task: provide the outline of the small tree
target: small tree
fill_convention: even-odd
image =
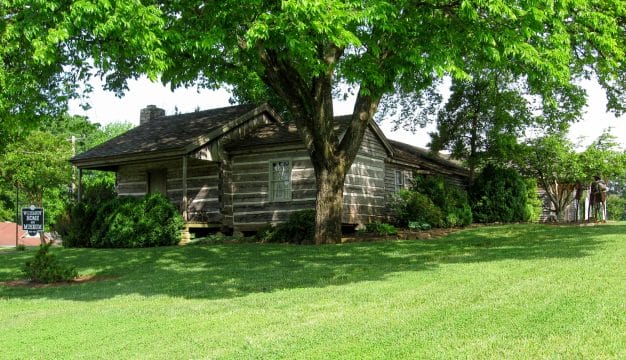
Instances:
[[[540,138],[529,140],[517,160],[517,164],[526,176],[537,179],[539,185],[544,191],[558,220],[562,220],[563,212],[574,199],[577,180],[584,177],[580,165],[579,158],[575,151],[573,144],[567,139],[564,133],[557,133]]]
[[[504,222],[529,221],[531,215],[528,211],[528,193],[525,182],[515,169],[511,168],[499,167],[492,164],[488,164],[477,177],[475,181],[470,188],[469,192],[471,205],[475,221],[486,223],[495,222]]]
[[[26,277],[33,282],[42,283],[48,283],[64,281],[68,281],[73,279],[78,276],[76,269],[72,266],[61,263],[55,255],[49,252],[52,245],[52,242],[45,244],[41,244],[33,259],[26,262],[23,267],[22,270]]]
[[[564,210],[571,204],[575,197],[576,184],[589,184],[595,175],[600,176],[604,181],[624,176],[626,165],[624,153],[617,150],[615,142],[608,132],[604,133],[582,153],[577,153],[572,142],[567,139],[564,133],[550,134],[544,137],[534,139],[527,142],[525,147],[518,152],[519,156],[516,160],[517,165],[526,176],[537,179],[540,186],[544,189],[558,220],[562,220]]]

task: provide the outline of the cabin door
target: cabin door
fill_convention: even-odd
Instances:
[[[148,192],[151,194],[155,193],[159,193],[167,197],[167,186],[166,188],[167,180],[167,174],[166,170],[152,170],[148,172]]]

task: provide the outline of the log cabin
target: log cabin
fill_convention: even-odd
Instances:
[[[116,189],[119,196],[143,196],[148,193],[161,193],[180,209],[188,231],[197,228],[219,228],[225,231],[254,231],[269,223],[274,224],[284,221],[293,211],[314,208],[316,192],[315,175],[308,153],[295,126],[285,123],[268,104],[256,105],[242,105],[168,116],[163,110],[151,105],[141,110],[139,126],[92,149],[73,157],[70,162],[79,169],[79,179],[84,169],[116,172]],[[389,214],[387,204],[394,192],[409,187],[413,174],[440,174],[459,184],[466,182],[468,174],[466,169],[454,162],[407,144],[387,139],[375,122],[370,122],[360,149],[345,180],[344,190],[343,223],[347,226],[358,226],[374,221],[386,221]],[[348,126],[349,116],[336,117],[336,126],[340,134]]]

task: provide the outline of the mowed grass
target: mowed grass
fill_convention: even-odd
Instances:
[[[78,267],[80,275],[97,275],[104,280],[74,285],[36,288],[0,287],[0,359],[116,358],[153,359],[229,358],[234,359],[333,359],[453,359],[464,358],[531,359],[544,358],[571,359],[626,359],[626,223],[589,227],[563,227],[536,225],[517,225],[473,228],[430,241],[392,241],[322,246],[300,246],[257,244],[210,245],[129,250],[55,249],[54,253]],[[20,265],[34,254],[34,248],[24,252],[0,250],[0,281],[20,279]]]

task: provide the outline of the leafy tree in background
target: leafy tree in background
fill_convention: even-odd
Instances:
[[[0,155],[0,220],[15,220],[16,185],[20,188],[21,203],[32,203],[45,206],[47,223],[51,223],[62,210],[70,199],[68,191],[68,187],[77,180],[68,161],[72,155],[89,149],[131,128],[130,123],[111,123],[104,127],[90,123],[85,117],[64,115],[58,118],[48,118],[39,125],[40,129],[32,132],[21,141],[7,143]],[[83,183],[87,186],[104,183],[113,186],[116,180],[113,173],[99,171],[86,171],[83,177]]]
[[[43,130],[62,141],[66,141],[70,143],[72,147],[72,156],[88,150],[131,129],[133,125],[127,122],[119,123],[112,123],[102,126],[98,123],[92,123],[86,117],[65,115],[59,119],[55,119],[45,122],[42,126]],[[83,173],[82,181],[85,186],[89,186],[104,182],[113,185],[115,182],[115,174],[111,172],[88,170]],[[77,180],[74,173],[72,181],[75,184]]]
[[[576,184],[588,185],[596,174],[608,182],[609,180],[623,177],[626,170],[626,161],[624,152],[618,149],[613,137],[608,132],[604,132],[601,136],[584,151],[580,153],[576,152],[574,144],[568,140],[564,133],[557,133],[527,141],[526,147],[520,149],[516,163],[524,175],[536,179],[541,187],[545,190],[558,219],[562,221],[563,211],[574,201]]]
[[[582,171],[586,176],[586,180],[591,181],[593,176],[599,176],[607,183],[618,181],[623,181],[626,175],[626,153],[620,149],[620,145],[616,140],[615,136],[611,134],[611,129],[607,129],[580,154],[580,164]]]
[[[16,208],[15,210],[16,192],[15,187],[11,184],[6,182],[6,180],[0,177],[0,221],[16,221]]]
[[[431,139],[430,147],[432,151],[450,150],[453,157],[464,161],[469,168],[470,184],[473,180],[476,170],[486,163],[510,158],[510,154],[516,150],[517,139],[524,135],[524,131],[532,127],[563,127],[580,116],[584,101],[583,93],[576,87],[568,87],[561,90],[560,101],[556,106],[538,107],[533,103],[526,84],[507,73],[483,70],[469,80],[458,79],[452,81],[451,94],[442,110],[437,114],[437,132],[430,133]]]
[[[228,84],[237,99],[277,99],[297,125],[313,163],[317,185],[316,218],[316,243],[340,241],[343,186],[345,176],[355,157],[365,131],[385,94],[419,94],[446,74],[462,79],[482,68],[507,69],[516,77],[525,75],[532,93],[541,93],[546,102],[556,102],[555,89],[571,84],[577,75],[595,73],[603,86],[608,89],[609,105],[618,110],[623,102],[624,64],[623,8],[618,0],[598,2],[576,1],[424,1],[404,0],[391,2],[375,0],[281,1],[223,1],[207,3],[171,1],[136,1],[116,0],[93,3],[88,1],[35,1],[5,0],[0,7],[0,17],[6,20],[0,31],[1,87],[16,92],[18,79],[43,73],[44,85],[30,90],[37,95],[48,95],[46,89],[63,90],[60,95],[72,94],[55,75],[69,73],[80,79],[87,77],[93,69],[105,77],[107,88],[123,91],[127,80],[146,72],[153,79],[159,74],[174,87],[193,85],[210,88]],[[332,97],[341,82],[355,91],[356,98],[352,119],[344,135],[334,129]],[[19,96],[7,96],[0,116],[20,114]]]
[[[0,155],[0,175],[6,184],[11,184],[13,188],[19,188],[22,203],[33,204],[37,206],[43,206],[46,210],[47,219],[52,219],[61,212],[68,194],[68,187],[71,177],[71,168],[68,160],[71,154],[71,147],[69,142],[60,140],[56,137],[40,131],[33,131],[27,138],[27,142],[12,143],[6,146],[4,153]]]
[[[580,162],[580,158],[576,152],[573,144],[569,141],[564,133],[561,132],[527,141],[526,147],[521,147],[516,163],[524,175],[531,178],[537,179],[539,185],[546,193],[558,220],[562,220],[563,212],[574,199],[576,183],[585,177]]]

